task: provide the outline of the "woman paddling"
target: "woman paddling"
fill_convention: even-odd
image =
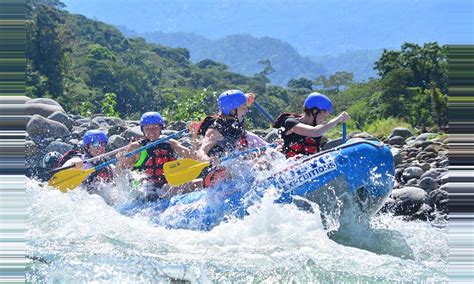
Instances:
[[[350,119],[349,113],[342,111],[338,116],[325,123],[324,122],[327,118],[332,110],[332,103],[328,96],[315,92],[308,95],[304,102],[303,114],[284,113],[280,115],[274,123],[273,127],[281,129],[280,133],[284,142],[282,149],[287,158],[297,157],[314,154],[320,151],[321,137],[328,131],[337,126],[338,123],[344,122]]]

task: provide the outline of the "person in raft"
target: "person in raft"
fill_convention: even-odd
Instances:
[[[103,131],[95,129],[97,130],[88,130],[83,136],[82,143],[83,151],[84,153],[74,150],[67,151],[58,162],[56,166],[58,167],[74,165],[78,169],[87,169],[92,168],[104,162],[104,160],[99,158],[92,162],[83,162],[89,159],[103,155],[106,153],[106,146],[108,143],[108,137]],[[90,194],[91,193],[96,193],[99,189],[97,182],[107,183],[112,182],[114,177],[114,171],[113,166],[108,166],[91,174],[83,183]]]
[[[280,134],[283,141],[282,152],[287,158],[298,157],[314,154],[320,151],[321,137],[329,130],[337,126],[338,123],[347,121],[351,118],[348,113],[344,111],[337,116],[326,123],[324,123],[327,118],[330,114],[332,110],[332,103],[328,96],[315,92],[308,95],[304,102],[303,114],[285,113],[281,114],[274,123],[272,127],[280,129]]]
[[[145,112],[140,119],[140,127],[146,139],[131,143],[125,152],[120,152],[117,155],[118,162],[116,170],[119,175],[125,169],[136,170],[144,173],[146,177],[142,180],[145,190],[145,199],[151,201],[172,196],[178,194],[192,191],[195,188],[190,186],[171,187],[167,182],[163,172],[163,165],[167,162],[176,160],[179,156],[184,157],[188,157],[190,153],[189,149],[181,145],[177,140],[171,139],[165,142],[156,145],[142,151],[139,154],[126,158],[124,153],[132,151],[160,139],[162,130],[166,127],[164,118],[157,112]]]
[[[208,116],[198,125],[194,129],[195,136],[201,137],[201,141],[195,154],[195,158],[202,161],[207,161],[212,160],[214,165],[218,165],[218,159],[232,152],[245,150],[247,148],[252,148],[269,144],[261,138],[254,134],[247,131],[245,119],[248,112],[248,107],[252,104],[255,99],[255,94],[251,93],[244,94],[241,90],[229,90],[222,93],[218,99],[220,114],[213,116]],[[203,186],[208,187],[224,177],[225,173],[223,169],[219,167],[214,167],[206,169],[201,176],[203,179]]]

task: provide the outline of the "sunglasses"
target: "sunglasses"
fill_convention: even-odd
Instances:
[[[90,144],[90,147],[97,149],[101,147],[105,147],[106,144],[102,142],[94,142]]]

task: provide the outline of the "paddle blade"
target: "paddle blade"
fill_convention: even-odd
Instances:
[[[165,163],[163,167],[164,174],[166,179],[170,185],[174,186],[178,186],[184,184],[193,180],[197,178],[205,167],[211,166],[209,162],[201,162],[191,159],[182,159]]]
[[[58,172],[54,174],[48,182],[49,185],[58,189],[62,192],[66,192],[69,188],[71,190],[76,188],[78,186],[91,174],[96,170],[94,168],[86,169],[87,170],[80,169],[76,169],[72,168],[74,169],[69,169]]]

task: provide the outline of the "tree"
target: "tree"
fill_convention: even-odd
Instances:
[[[310,80],[306,78],[302,77],[302,78],[295,79],[291,79],[287,84],[288,87],[291,88],[296,89],[300,88],[307,89],[310,91],[312,91],[313,81]]]

